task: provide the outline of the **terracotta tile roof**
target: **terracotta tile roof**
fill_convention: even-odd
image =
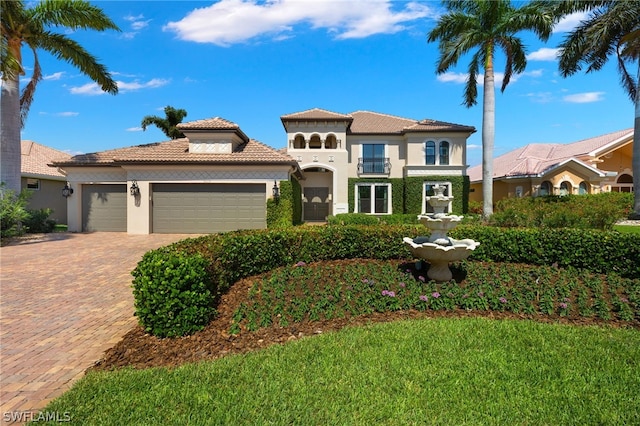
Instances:
[[[582,162],[599,150],[619,140],[633,137],[633,128],[622,130],[567,144],[543,144],[537,143],[518,148],[495,158],[493,163],[494,178],[537,175],[562,162],[572,158]],[[482,180],[482,165],[477,165],[468,169],[467,173],[471,182],[477,182]]]
[[[217,117],[212,118],[193,121],[185,123],[179,123],[176,127],[181,130],[216,130],[223,129],[238,130],[241,128],[237,124],[223,118]]]
[[[318,108],[314,108],[305,111],[289,114],[281,116],[281,121],[286,121],[307,120],[311,121],[320,120],[345,120],[350,121],[354,119],[349,115],[334,112]]]
[[[346,120],[351,121],[349,129],[349,134],[403,134],[407,132],[455,131],[470,132],[475,132],[475,128],[470,126],[466,126],[427,119],[420,121],[391,115],[368,111],[356,111],[349,114],[345,114],[337,113],[322,109],[315,108],[308,110],[282,116],[281,119],[283,123],[287,121],[306,120],[310,121],[317,120]]]
[[[48,166],[55,159],[64,160],[71,158],[71,155],[37,143],[29,140],[21,140],[21,174],[25,176],[60,177],[66,176],[59,172],[57,168]]]
[[[262,143],[252,139],[236,148],[234,152],[227,154],[221,154],[189,153],[189,140],[184,138],[167,141],[74,156],[71,159],[54,163],[59,166],[113,165],[126,163],[163,164],[289,164],[293,165],[297,164],[293,158]]]

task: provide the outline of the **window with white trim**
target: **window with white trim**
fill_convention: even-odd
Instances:
[[[425,165],[449,165],[450,149],[450,143],[447,141],[442,141],[438,143],[432,140],[428,140],[425,144]]]
[[[434,196],[435,192],[434,187],[437,185],[445,188],[443,194],[443,195],[447,196],[451,195],[452,191],[452,186],[451,182],[425,182],[423,186],[423,205],[422,214],[434,213],[433,209],[426,199],[427,196]],[[452,202],[450,201],[448,206],[445,209],[445,213],[450,213],[452,210]]]
[[[392,209],[391,206],[391,183],[358,183],[355,187],[355,213],[380,214],[390,214]]]

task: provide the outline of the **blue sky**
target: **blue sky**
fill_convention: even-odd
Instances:
[[[435,70],[438,52],[436,43],[427,43],[426,36],[444,10],[436,1],[334,0],[275,0],[271,1],[225,0],[217,1],[94,1],[123,31],[67,33],[99,59],[118,82],[120,93],[115,96],[101,93],[92,81],[73,67],[40,50],[39,57],[45,78],[39,85],[22,137],[72,154],[92,152],[165,140],[166,136],[153,125],[143,132],[139,125],[144,115],[163,115],[166,104],[189,112],[184,122],[218,116],[237,123],[248,136],[279,149],[286,145],[286,135],[279,116],[317,107],[343,113],[366,110],[415,119],[427,118],[474,126],[478,131],[468,139],[468,163],[472,166],[481,162],[482,86],[478,85],[478,105],[468,109],[462,105],[467,57],[448,73],[437,77]],[[556,47],[576,20],[564,21],[547,43],[539,42],[531,33],[521,33],[529,54],[526,72],[513,79],[503,94],[497,91],[495,157],[529,143],[561,142],[567,143],[634,126],[634,106],[621,87],[614,60],[599,72],[563,78],[557,73]],[[28,78],[32,61],[29,49],[23,51]],[[505,62],[499,56],[495,64],[499,78]]]

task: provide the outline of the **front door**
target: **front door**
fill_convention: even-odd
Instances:
[[[304,220],[307,221],[326,221],[329,214],[329,188],[325,187],[308,187],[304,189],[304,200],[303,204]]]

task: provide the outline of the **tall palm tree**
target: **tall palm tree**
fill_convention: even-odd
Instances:
[[[524,30],[532,30],[545,42],[550,35],[553,23],[552,15],[543,13],[528,5],[515,7],[507,0],[449,0],[442,2],[449,12],[439,18],[435,28],[428,34],[428,42],[438,41],[440,54],[437,65],[437,74],[443,74],[458,63],[462,56],[474,50],[469,66],[463,104],[468,108],[477,104],[477,79],[481,66],[484,70],[483,100],[482,144],[483,216],[488,219],[493,213],[493,153],[495,133],[495,106],[494,63],[496,51],[501,49],[507,57],[501,91],[505,90],[513,74],[523,72],[526,67],[526,55],[525,48],[520,38],[516,37],[517,33]]]
[[[42,0],[30,8],[25,7],[24,0],[3,1],[0,9],[1,17],[0,70],[2,74],[2,86],[0,96],[1,107],[0,117],[1,173],[0,180],[6,183],[6,188],[20,192],[21,148],[20,139],[20,131],[26,119],[38,83],[42,78],[42,72],[38,59],[37,50],[42,49],[71,64],[100,85],[103,90],[114,95],[118,92],[117,85],[104,66],[81,46],[63,33],[67,30],[90,29],[101,31],[109,29],[120,30],[117,26],[98,8],[83,0]],[[34,58],[33,74],[30,81],[19,95],[19,76],[25,74],[22,64],[22,49],[25,45],[32,51]],[[53,31],[52,28],[61,29],[62,33]]]
[[[574,74],[586,66],[586,73],[601,70],[611,56],[616,58],[622,86],[635,106],[634,137],[632,159],[634,197],[633,216],[640,218],[640,92],[639,88],[640,76],[640,5],[637,1],[621,0],[592,0],[536,1],[536,6],[551,11],[558,21],[568,14],[579,12],[588,12],[589,16],[567,35],[560,46],[561,52],[559,66],[562,76],[566,77]],[[637,67],[636,78],[627,70],[632,63]]]
[[[186,136],[176,128],[177,125],[181,123],[184,118],[188,115],[185,109],[176,109],[170,106],[166,106],[164,109],[165,114],[165,118],[150,115],[144,117],[141,123],[142,129],[146,130],[147,126],[152,124],[159,128],[166,136],[172,139],[182,138]]]

